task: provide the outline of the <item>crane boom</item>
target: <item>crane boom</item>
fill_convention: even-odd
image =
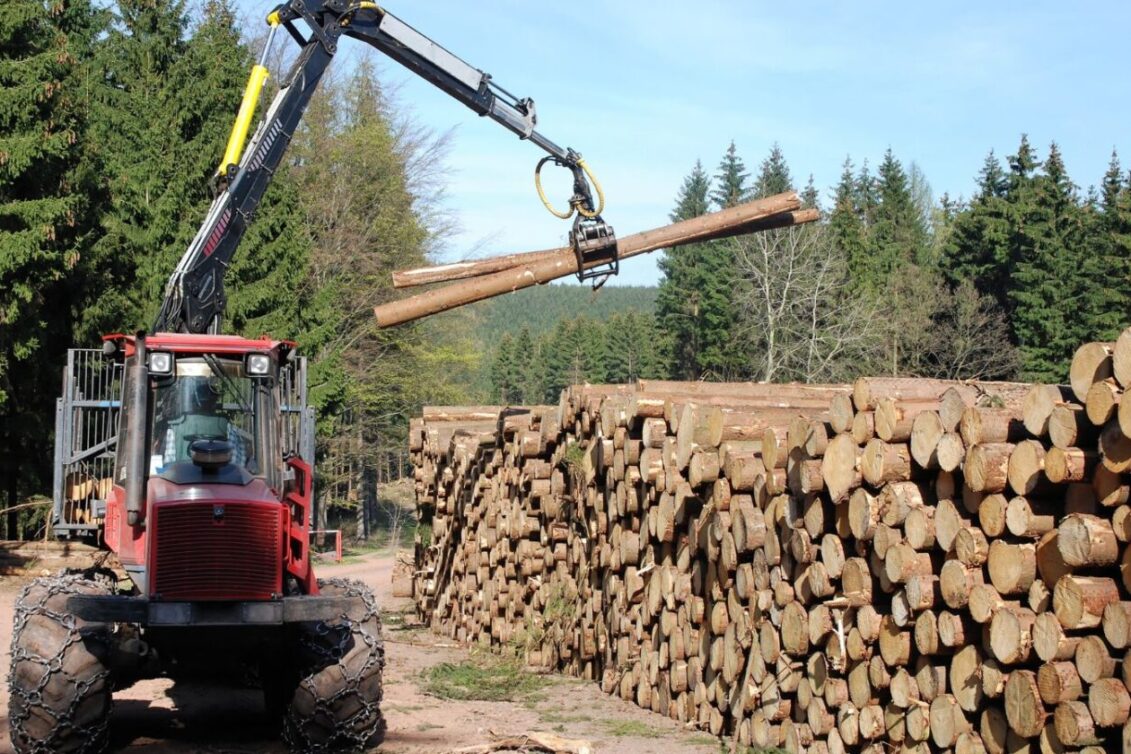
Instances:
[[[570,169],[573,175],[573,192],[567,212],[553,209],[537,182],[539,194],[550,211],[564,219],[575,218],[571,239],[578,256],[579,277],[588,278],[617,272],[616,239],[611,227],[601,219],[604,203],[602,191],[579,152],[561,147],[538,131],[535,105],[531,98],[517,98],[495,83],[491,76],[468,63],[369,0],[287,0],[267,17],[272,30],[259,63],[254,67],[217,178],[218,193],[198,231],[167,283],[164,300],[154,330],[167,332],[218,333],[225,304],[224,275],[320,81],[336,53],[343,35],[369,44],[480,115],[487,117],[546,152],[536,171],[536,182],[546,161]],[[284,28],[302,49],[244,151],[242,146],[267,74],[265,62],[277,29]],[[595,259],[603,263],[596,271],[590,265]],[[590,182],[598,195],[595,205]]]

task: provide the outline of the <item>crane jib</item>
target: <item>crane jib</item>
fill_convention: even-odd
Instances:
[[[594,206],[588,183],[592,180],[600,198],[600,190],[577,151],[561,147],[535,130],[537,116],[533,99],[516,97],[493,81],[490,75],[468,63],[369,0],[287,0],[267,17],[272,32],[251,74],[215,180],[219,195],[169,280],[155,331],[218,332],[224,306],[223,279],[244,233],[260,202],[343,35],[369,44],[480,115],[485,116],[550,154],[555,164],[574,171],[574,192],[566,218],[576,213],[583,222],[574,232],[583,270],[596,253],[588,249],[596,244],[602,253],[615,249],[615,237],[600,217],[601,208]],[[250,140],[246,138],[267,76],[266,61],[277,29],[282,28],[303,47]],[[308,27],[305,35],[300,28],[299,20]]]

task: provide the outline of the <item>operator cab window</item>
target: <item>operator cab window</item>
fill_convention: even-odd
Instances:
[[[181,358],[176,360],[175,374],[157,381],[152,403],[153,419],[151,440],[150,475],[160,475],[175,463],[191,462],[189,448],[192,442],[199,439],[225,440],[232,446],[231,463],[241,467],[254,476],[261,474],[255,428],[255,387],[252,380],[242,375],[242,362],[226,359]]]

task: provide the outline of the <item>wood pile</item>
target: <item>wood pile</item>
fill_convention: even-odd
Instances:
[[[1131,328],[1115,343],[1087,343],[1073,358],[1070,386],[864,377],[851,385],[717,384],[645,381],[630,385],[586,385],[567,388],[557,406],[427,410],[411,429],[419,515],[433,530],[417,543],[414,591],[419,614],[435,628],[459,640],[517,649],[532,667],[593,679],[611,694],[745,745],[782,747],[792,752],[1096,752],[1128,750],[1131,734],[1131,494],[1131,398]]]

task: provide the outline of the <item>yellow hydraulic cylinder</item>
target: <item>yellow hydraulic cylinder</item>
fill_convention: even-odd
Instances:
[[[255,113],[259,98],[269,73],[265,66],[257,64],[252,69],[235,122],[232,129],[218,173],[223,176],[231,165],[238,165],[240,160],[252,119]]]

